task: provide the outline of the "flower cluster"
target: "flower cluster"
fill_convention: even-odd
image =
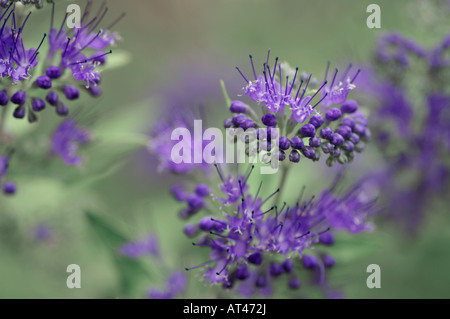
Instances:
[[[435,48],[425,49],[398,33],[384,35],[379,41],[374,61],[360,79],[361,98],[374,109],[371,121],[377,129],[374,132],[374,139],[384,157],[387,165],[383,172],[377,172],[373,178],[381,185],[390,216],[395,218],[410,231],[415,232],[434,198],[445,193],[448,188],[448,178],[450,174],[450,168],[446,159],[450,150],[450,92],[447,85],[450,73],[450,65],[445,57],[450,47],[450,37],[446,37]],[[419,78],[424,85],[420,86],[416,83]],[[410,182],[404,183],[405,177]]]
[[[146,255],[159,256],[159,249],[157,239],[155,235],[150,235],[145,238],[132,242],[127,243],[119,247],[119,253],[123,255],[132,258],[137,258],[141,256]]]
[[[92,1],[89,1],[82,17],[80,28],[66,30],[65,25],[68,13],[63,19],[60,27],[53,27],[55,4],[52,3],[51,27],[48,33],[43,34],[36,47],[27,49],[24,42],[23,35],[26,24],[31,14],[26,11],[26,7],[19,7],[13,2],[1,12],[1,18],[5,18],[0,30],[0,76],[3,80],[4,87],[0,94],[0,105],[5,106],[10,102],[15,105],[14,117],[21,119],[28,115],[28,119],[31,123],[37,120],[36,113],[41,112],[48,105],[55,107],[57,114],[64,116],[68,114],[67,101],[77,100],[80,96],[80,89],[87,90],[92,96],[97,96],[102,93],[98,85],[101,79],[98,67],[106,62],[106,55],[112,52],[105,50],[117,41],[118,35],[109,31],[122,16],[103,30],[98,28],[104,19],[107,9],[103,4],[94,19],[89,18],[92,8]],[[48,50],[46,57],[41,61],[38,55],[47,38]],[[69,71],[73,76],[67,76]]]
[[[342,196],[335,195],[334,187],[325,191],[316,199],[304,200],[300,197],[298,202],[290,206],[284,203],[282,207],[268,205],[269,201],[278,191],[263,199],[260,195],[260,188],[253,196],[249,191],[246,177],[242,175],[234,178],[231,174],[221,182],[221,189],[225,196],[221,197],[211,196],[216,200],[222,202],[222,216],[205,216],[197,224],[190,224],[185,227],[185,234],[189,237],[199,237],[193,245],[199,247],[207,247],[210,251],[209,255],[210,259],[207,263],[187,269],[188,270],[205,266],[203,277],[212,284],[221,284],[230,289],[235,283],[240,282],[238,290],[243,293],[251,291],[270,292],[271,283],[285,273],[288,277],[288,286],[293,289],[300,288],[300,281],[294,270],[294,265],[301,263],[305,269],[320,270],[322,284],[326,269],[334,266],[335,262],[332,256],[318,252],[314,247],[322,245],[332,245],[334,241],[333,230],[346,230],[352,233],[371,230],[373,226],[365,219],[376,211],[374,202],[360,184]],[[313,249],[314,255],[304,253],[306,249]],[[199,184],[196,188],[204,189],[204,184]]]
[[[361,182],[344,194],[337,192],[337,182],[322,192],[318,198],[303,199],[304,187],[293,191],[299,196],[296,202],[284,202],[281,196],[286,178],[282,178],[279,187],[269,196],[263,196],[262,180],[255,193],[250,181],[255,165],[250,166],[246,172],[242,173],[239,165],[224,164],[188,163],[174,164],[169,154],[174,144],[170,142],[177,129],[192,129],[189,119],[193,120],[189,113],[182,118],[174,111],[168,120],[156,121],[151,148],[160,157],[163,168],[169,168],[172,172],[184,174],[185,180],[173,185],[171,191],[175,199],[182,204],[178,216],[189,223],[184,226],[184,234],[194,240],[193,245],[207,251],[209,257],[206,262],[185,270],[202,269],[202,277],[208,283],[230,289],[246,296],[251,296],[257,293],[267,295],[272,293],[275,280],[285,278],[289,288],[296,291],[304,280],[298,268],[308,269],[315,278],[314,283],[329,292],[326,278],[328,269],[333,267],[336,262],[330,254],[324,252],[320,247],[333,245],[335,231],[342,230],[355,233],[371,230],[372,226],[366,219],[377,211],[375,200]],[[317,161],[322,153],[330,155],[327,163],[331,166],[336,162],[345,163],[352,160],[355,152],[361,152],[370,136],[368,122],[355,101],[347,98],[359,70],[350,78],[351,65],[338,79],[336,70],[329,84],[326,80],[321,84],[310,75],[291,70],[276,59],[273,70],[266,61],[262,75],[257,76],[253,66],[254,81],[250,81],[241,73],[247,85],[244,89],[245,94],[262,105],[262,115],[253,108],[240,100],[230,101],[223,85],[225,99],[234,116],[224,121],[225,128],[240,131],[246,135],[233,137],[235,143],[239,138],[247,143],[246,152],[249,157],[254,146],[249,142],[258,140],[257,153],[263,150],[275,153],[281,161],[285,160],[288,150],[290,162],[299,162],[301,156]],[[212,164],[216,169],[219,180],[215,179],[208,169]],[[285,177],[290,165],[283,166]],[[282,71],[288,75],[282,82]],[[277,148],[272,148],[272,141],[276,141]],[[321,100],[312,103],[319,94]]]
[[[260,139],[261,129],[278,128],[281,132],[281,136],[275,136],[269,135],[260,142],[271,143],[273,139],[278,139],[279,152],[277,153],[279,160],[283,161],[288,157],[290,162],[298,163],[302,155],[310,160],[318,161],[322,153],[328,156],[326,163],[330,166],[334,165],[336,161],[342,164],[352,161],[356,152],[361,152],[365,146],[364,142],[369,140],[371,135],[366,118],[360,110],[357,101],[347,99],[349,91],[355,88],[354,82],[359,73],[359,69],[354,75],[350,77],[351,64],[339,78],[337,68],[329,84],[327,80],[329,64],[325,75],[325,79],[318,88],[317,80],[313,79],[311,74],[299,74],[299,69],[291,70],[276,59],[272,70],[269,64],[269,56],[263,66],[263,75],[257,75],[255,69],[252,56],[250,56],[254,80],[250,80],[237,68],[247,85],[243,89],[244,94],[254,101],[262,105],[263,116],[258,115],[255,109],[239,100],[231,101],[230,111],[235,114],[232,118],[224,120],[224,128],[240,128],[244,130],[255,129],[255,138]],[[316,102],[312,102],[318,95],[322,97]],[[283,68],[287,76],[283,80]],[[291,74],[293,80],[288,80]]]
[[[70,118],[62,122],[56,129],[53,134],[52,141],[52,153],[57,155],[68,165],[73,165],[78,166],[82,164],[83,160],[80,156],[77,155],[78,145],[90,142],[91,138],[89,132],[83,129],[78,126],[74,119]]]

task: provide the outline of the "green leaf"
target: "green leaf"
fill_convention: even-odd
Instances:
[[[100,237],[102,242],[111,255],[120,278],[120,288],[121,292],[127,295],[131,293],[134,288],[144,280],[148,280],[149,276],[148,270],[141,261],[123,256],[118,253],[116,249],[130,240],[123,235],[123,234],[108,223],[101,217],[97,214],[87,211],[85,213],[89,224],[94,232]]]

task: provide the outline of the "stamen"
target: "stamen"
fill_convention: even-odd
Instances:
[[[333,79],[331,83],[330,88],[332,90],[334,84],[338,71],[337,67],[335,70],[335,73]]]
[[[327,97],[328,93],[326,93],[316,104],[312,107],[313,109],[319,104]]]
[[[314,98],[322,89],[327,83],[327,81],[325,81],[322,85],[315,93],[308,102],[307,104],[310,104],[311,102]]]
[[[352,64],[350,63],[346,70],[341,78],[341,82],[344,82],[346,77],[347,77],[348,72],[349,72],[352,67]]]
[[[266,203],[267,201],[280,191],[279,187],[277,190],[264,200],[262,204]]]
[[[289,91],[289,95],[291,95],[292,90],[295,83],[296,78],[298,71],[298,69],[300,68],[296,67],[296,71],[293,79],[291,87]]]
[[[124,11],[114,22],[107,27],[106,26],[106,30],[110,30],[111,29],[126,16],[126,14]]]
[[[187,268],[184,269],[187,271],[198,268],[205,266],[211,263],[217,261],[215,260],[211,260],[209,261],[204,263],[193,267]]]
[[[255,216],[258,217],[259,217],[264,215],[268,213],[274,209],[275,208],[277,207],[273,206],[268,210],[266,211],[265,212]]]
[[[33,63],[35,58],[36,58],[39,53],[40,52],[38,52],[45,39],[47,35],[45,32],[44,35],[40,43],[33,56],[33,58],[31,62],[29,63],[31,64]]]
[[[238,67],[236,67],[236,68],[241,75],[243,77],[247,84],[251,81],[249,81],[247,79],[242,73]]]
[[[360,69],[359,68],[357,72],[351,81],[350,83],[353,83],[359,74],[360,73]]]
[[[273,71],[272,74],[273,72],[273,78],[271,78],[272,84],[275,76],[276,70],[276,68],[278,63],[278,59],[280,58],[276,57]],[[280,80],[281,82],[281,78],[280,76]]]
[[[248,179],[253,171],[254,167],[254,166],[253,164],[250,168],[248,173],[244,181],[245,185],[247,183]]]
[[[69,13],[66,13],[63,20],[58,33],[58,37],[60,35],[63,27],[66,21],[68,14]]]
[[[223,184],[224,182],[224,180],[220,170],[217,164],[214,164],[215,167],[220,178],[222,182]]]
[[[310,234],[312,232],[309,231],[304,234],[294,238],[295,239],[299,239]]]
[[[253,74],[256,81],[257,78],[253,62],[252,55],[249,55],[250,61],[252,66]]]
[[[95,25],[91,28],[91,31],[96,29],[103,19],[109,9],[110,8],[106,7],[102,15]],[[98,16],[97,14],[96,16]]]
[[[92,5],[92,0],[88,0],[82,17],[81,20],[81,24],[83,24],[84,20],[88,15]]]
[[[262,181],[261,181],[256,194],[255,197],[256,198],[258,198],[259,193],[262,185]]]

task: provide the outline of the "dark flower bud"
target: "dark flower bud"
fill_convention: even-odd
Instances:
[[[23,119],[25,117],[25,113],[26,113],[25,107],[21,106],[19,106],[14,110],[13,115],[14,117],[18,119]]]
[[[32,101],[32,107],[33,111],[34,111],[38,112],[44,110],[46,106],[45,102],[42,99],[38,98],[33,98]]]
[[[322,117],[321,115],[317,114],[310,118],[309,123],[313,125],[316,129],[320,127],[325,121]]]
[[[334,145],[338,146],[343,144],[344,142],[344,138],[339,134],[336,133],[332,135],[331,139],[331,143]]]
[[[323,256],[323,262],[325,267],[329,268],[333,267],[336,263],[335,259],[330,255],[327,254]]]
[[[248,262],[249,262],[256,265],[261,265],[262,261],[262,254],[258,252],[256,252],[252,254],[248,257]]]
[[[298,278],[297,277],[293,277],[290,279],[289,280],[288,284],[289,288],[290,288],[295,290],[300,288],[300,282]]]
[[[309,146],[312,147],[320,147],[321,145],[321,139],[318,137],[313,137],[311,138],[310,138],[309,142]]]
[[[256,287],[261,288],[262,288],[266,287],[267,283],[266,279],[264,275],[258,275],[257,279],[255,283]]]
[[[300,150],[304,148],[305,147],[304,144],[303,140],[299,137],[295,136],[296,137],[291,138],[290,143],[292,148]]]
[[[236,279],[240,280],[244,280],[248,278],[250,274],[249,273],[248,268],[246,264],[240,264],[237,269],[235,274],[236,278]]]
[[[187,237],[191,238],[195,236],[197,232],[197,226],[195,225],[189,224],[184,227],[184,233],[185,233]]]
[[[46,97],[46,101],[51,105],[53,106],[57,106],[58,105],[59,97],[55,92],[52,91],[48,93]]]
[[[279,138],[279,147],[281,150],[285,150],[289,149],[290,145],[290,142],[288,138],[283,136]]]
[[[276,263],[271,263],[270,267],[270,271],[269,272],[272,277],[276,277],[282,274],[284,271],[283,267],[280,264]]]
[[[315,127],[311,124],[305,124],[299,131],[300,135],[304,137],[314,137],[316,132],[315,131]]]
[[[356,124],[354,119],[350,118],[345,118],[341,121],[341,125],[345,125],[350,127],[353,131],[353,127],[354,128]]]
[[[336,133],[340,134],[342,137],[346,138],[350,138],[352,134],[352,129],[348,126],[342,125],[336,129]]]
[[[365,126],[361,124],[356,124],[353,130],[354,132],[355,133],[362,137],[365,134],[366,126]]]
[[[26,101],[26,93],[22,91],[17,91],[19,92],[14,93],[12,97],[11,98],[11,102],[18,105],[24,105]]]
[[[319,242],[325,245],[333,245],[334,243],[334,237],[333,233],[329,232],[325,232],[319,236]]]
[[[321,130],[321,136],[322,138],[330,140],[331,139],[333,134],[333,130],[331,128],[327,127],[326,127]]]
[[[310,147],[306,147],[306,148],[302,150],[303,155],[308,158],[311,159],[315,159],[316,155],[316,154],[315,150]]]
[[[284,270],[286,273],[290,273],[293,269],[293,263],[291,259],[286,259],[282,264],[282,266]]]
[[[230,108],[230,111],[233,113],[247,113],[247,105],[244,103],[238,100],[234,100],[236,101],[232,101]]]
[[[0,91],[0,105],[3,106],[7,105],[9,101],[9,99],[6,91]]]
[[[224,128],[229,128],[233,126],[233,124],[232,119],[225,119],[224,122]]]
[[[352,134],[350,138],[349,138],[352,143],[355,144],[359,143],[360,139],[359,135],[355,134]]]
[[[334,148],[334,146],[330,143],[326,143],[322,145],[322,151],[326,154],[331,153],[329,152],[333,152]]]
[[[3,192],[8,195],[11,195],[16,193],[16,187],[15,183],[11,182],[6,182],[3,187]]]
[[[237,114],[233,116],[232,121],[233,125],[236,126],[240,126],[240,125],[243,121],[247,119],[245,115],[241,114]]]
[[[63,116],[64,116],[68,115],[69,111],[68,107],[64,104],[60,103],[57,107],[56,110],[57,114]]]
[[[50,89],[52,86],[52,82],[50,78],[51,77],[45,76],[39,76],[36,80],[36,84],[39,88],[46,89]]]
[[[190,194],[192,195],[189,195],[186,201],[190,208],[198,210],[204,206],[204,200],[199,196],[195,194]]]
[[[49,66],[46,71],[46,75],[51,79],[59,79],[57,78],[61,77],[61,72],[59,68],[60,67],[53,66]]]
[[[300,155],[298,151],[294,150],[292,151],[291,152],[289,156],[289,160],[294,163],[298,163],[300,160]]]
[[[96,97],[100,96],[102,92],[101,88],[100,87],[96,85],[97,86],[90,86],[88,90],[91,96]]]
[[[247,119],[245,120],[240,123],[240,127],[244,130],[247,130],[249,128],[254,128],[255,126],[255,125],[254,121],[250,119]]]
[[[347,141],[342,145],[342,149],[343,149],[348,152],[352,152],[354,149],[354,144],[351,142]]]
[[[79,98],[79,92],[77,88],[73,86],[69,85],[67,85],[66,87],[65,85],[64,91],[65,95],[68,100],[75,100]]]
[[[264,125],[269,126],[275,126],[277,124],[277,120],[275,116],[273,114],[269,113],[268,113],[264,115],[263,116],[261,119]]]
[[[353,100],[347,100],[341,105],[341,109],[343,113],[354,113],[358,108],[358,104]]]
[[[326,112],[325,116],[328,121],[334,121],[339,119],[342,115],[342,113],[340,109],[336,108],[331,108]]]
[[[195,193],[199,196],[204,197],[208,196],[210,193],[210,189],[208,185],[201,183],[197,185],[195,189]]]
[[[302,258],[302,262],[304,267],[308,269],[314,269],[318,267],[318,262],[316,258],[316,257],[309,255],[304,255]]]

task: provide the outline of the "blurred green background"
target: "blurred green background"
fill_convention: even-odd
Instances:
[[[377,37],[382,33],[397,30],[425,45],[433,45],[449,30],[450,22],[440,19],[441,11],[433,9],[432,1],[376,1],[381,8],[381,29],[368,29],[366,7],[374,1],[335,0],[295,1],[239,0],[162,0],[158,1],[138,0],[129,1],[109,0],[108,22],[125,11],[127,16],[115,27],[122,38],[111,58],[116,67],[103,71],[102,88],[104,93],[100,99],[80,102],[80,119],[89,124],[96,141],[81,150],[87,162],[82,168],[67,167],[58,159],[34,160],[58,122],[57,116],[48,116],[33,126],[24,123],[18,128],[11,117],[6,125],[19,137],[24,152],[18,154],[21,165],[11,166],[11,175],[17,183],[19,191],[14,198],[0,197],[0,298],[145,298],[149,287],[162,287],[168,272],[201,263],[206,256],[194,250],[189,239],[182,234],[183,222],[177,218],[179,206],[168,193],[173,177],[158,174],[155,160],[146,149],[146,136],[164,108],[167,95],[190,91],[192,81],[204,81],[208,94],[186,98],[186,103],[202,104],[215,115],[211,119],[212,123],[220,123],[226,110],[221,97],[219,79],[225,79],[231,97],[238,95],[242,80],[235,70],[236,64],[249,71],[248,53],[252,53],[257,61],[263,61],[269,48],[273,55],[321,78],[328,60],[341,67],[352,61],[355,66],[370,60]],[[332,250],[338,264],[331,272],[331,284],[342,289],[345,298],[450,298],[450,270],[448,205],[440,203],[430,208],[429,217],[416,237],[409,237],[390,224],[378,224],[375,231],[354,236],[340,235]],[[149,233],[157,234],[163,261],[150,257],[132,261],[118,255],[116,250],[118,243],[143,237]],[[321,167],[320,176],[311,174],[311,166],[305,165],[298,168],[297,176],[288,180],[288,187],[293,193],[305,184],[310,195],[329,185],[331,171]],[[203,284],[194,271],[189,273],[189,287],[183,298],[213,298],[230,296]],[[49,9],[33,14],[33,28],[28,28],[26,38],[35,39],[48,29]],[[66,288],[66,266],[73,263],[80,265],[82,272],[82,289]],[[381,289],[369,289],[366,285],[366,267],[373,263],[381,266]],[[357,171],[372,166],[377,155],[369,150],[355,163]],[[34,228],[42,224],[50,228],[52,236],[49,240],[39,241],[34,238]],[[62,1],[57,5],[58,17],[62,17],[66,3],[79,3],[84,6],[84,1]],[[301,290],[299,296],[319,296]],[[287,297],[282,290],[273,297]]]

